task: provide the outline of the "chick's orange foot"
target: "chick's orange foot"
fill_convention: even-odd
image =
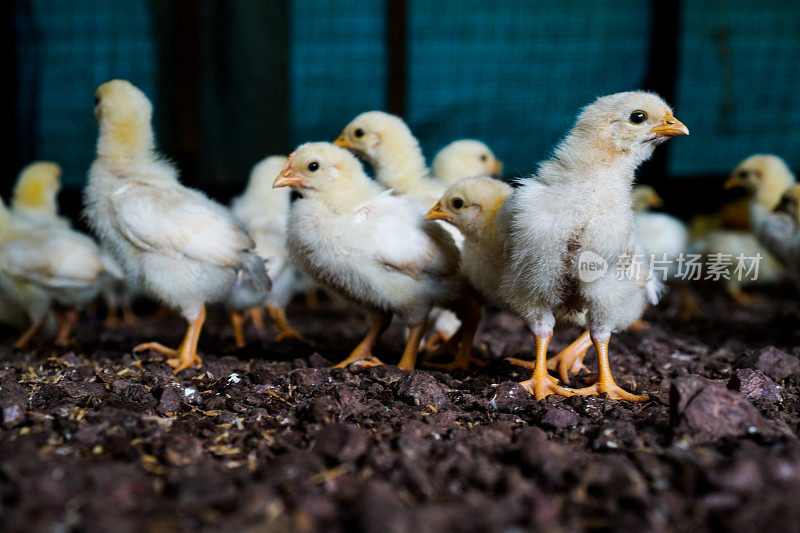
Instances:
[[[275,339],[278,342],[282,342],[288,339],[294,339],[314,347],[314,342],[308,339],[291,326],[286,315],[285,309],[271,306],[267,306],[267,311],[269,316],[273,321],[279,332]]]
[[[635,395],[621,388],[612,380],[609,382],[602,382],[598,380],[596,383],[588,387],[574,390],[574,394],[583,396],[600,395],[605,394],[609,399],[622,400],[640,403],[649,400],[649,396],[645,395]]]
[[[576,374],[582,370],[588,370],[583,362],[588,349],[592,344],[589,332],[585,331],[582,335],[557,355],[547,360],[547,366],[548,370],[557,371],[562,381],[568,382],[571,374]]]
[[[568,388],[562,386],[558,384],[558,380],[547,374],[540,376],[535,375],[528,380],[519,383],[525,390],[534,395],[536,400],[541,400],[552,394],[556,394],[561,396],[568,397],[572,396],[576,393]]]

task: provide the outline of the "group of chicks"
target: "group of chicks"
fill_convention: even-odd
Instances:
[[[655,204],[655,191],[633,188],[635,171],[665,139],[690,133],[661,98],[638,90],[601,97],[582,110],[574,125],[534,175],[519,181],[516,189],[497,178],[503,167],[484,143],[471,140],[456,141],[440,151],[429,170],[415,136],[400,118],[377,110],[357,116],[334,142],[303,143],[289,157],[270,156],[254,167],[246,191],[227,208],[179,182],[177,169],[156,151],[151,119],[152,106],[145,94],[125,80],[111,80],[96,89],[94,113],[99,125],[97,153],[84,194],[86,219],[102,245],[75,231],[58,214],[54,194],[39,198],[44,187],[21,176],[10,210],[3,207],[0,243],[0,295],[23,309],[31,324],[17,343],[23,347],[47,320],[51,308],[63,310],[58,340],[66,344],[78,311],[99,293],[123,281],[130,291],[142,291],[181,313],[189,327],[177,350],[152,341],[133,348],[161,353],[176,371],[203,364],[196,351],[208,304],[222,303],[232,318],[237,344],[244,345],[243,324],[248,318],[262,328],[264,307],[284,337],[303,338],[288,322],[284,309],[294,295],[310,286],[320,287],[364,310],[370,324],[366,336],[338,366],[384,364],[372,353],[377,341],[394,316],[408,328],[399,369],[413,370],[423,346],[429,359],[451,354],[453,363],[437,365],[446,369],[467,368],[472,362],[472,347],[484,304],[506,309],[527,322],[537,344],[534,362],[513,361],[532,370],[532,377],[521,385],[537,397],[605,394],[612,398],[643,402],[647,397],[624,390],[614,382],[607,354],[611,333],[632,326],[661,293],[661,282],[647,270],[634,270],[629,258],[651,246],[677,254],[685,244],[665,235],[647,244],[641,236],[648,206]],[[561,385],[548,371],[557,371],[564,382],[582,367],[587,349],[595,346],[600,372],[592,386],[576,389]],[[784,246],[788,223],[780,215],[752,208],[758,236]],[[547,359],[548,344],[558,322],[578,323],[586,331],[560,354]],[[586,278],[580,267],[587,252],[612,266],[608,274]],[[792,232],[797,229],[797,189],[783,203],[794,204]],[[775,207],[760,203],[761,182],[752,188],[754,206]],[[797,236],[785,260],[796,261],[800,240]],[[688,239],[688,230],[675,220],[678,239]],[[359,157],[372,165],[374,177],[368,176]],[[659,230],[670,227],[666,221],[650,221]],[[629,275],[612,275],[615,266]],[[291,203],[290,188],[300,196]]]

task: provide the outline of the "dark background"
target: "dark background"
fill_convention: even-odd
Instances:
[[[726,199],[719,184],[738,161],[755,152],[772,152],[784,157],[792,168],[800,166],[800,2],[715,0],[672,2],[568,0],[559,2],[466,0],[294,1],[91,0],[6,2],[6,51],[12,74],[7,101],[13,102],[8,178],[1,192],[6,195],[18,170],[33,159],[52,159],[65,167],[62,206],[69,215],[80,211],[79,192],[94,154],[96,127],[92,114],[94,88],[111,78],[127,78],[152,97],[159,148],[179,165],[185,181],[225,201],[242,189],[252,164],[270,153],[287,153],[301,141],[333,139],[353,116],[368,109],[384,109],[404,116],[421,141],[428,159],[452,139],[472,137],[484,140],[505,163],[508,178],[531,172],[569,127],[578,109],[599,95],[638,88],[656,91],[668,100],[693,134],[666,144],[640,172],[640,181],[655,185],[665,199],[665,210],[686,217],[697,212],[711,212]]]

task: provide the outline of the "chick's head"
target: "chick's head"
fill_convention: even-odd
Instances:
[[[743,188],[747,194],[766,209],[772,209],[780,200],[783,193],[795,183],[795,178],[784,161],[778,156],[767,154],[756,154],[747,158],[738,165],[724,184],[724,189]]]
[[[637,165],[650,157],[656,146],[673,136],[688,135],[690,130],[673,115],[671,109],[662,98],[655,94],[642,91],[630,91],[601,97],[582,110],[570,135],[581,142],[579,150],[588,148],[595,158],[606,160],[615,160],[621,156],[630,158]]]
[[[318,199],[328,204],[334,205],[348,197],[352,199],[357,195],[353,193],[363,187],[364,183],[369,183],[369,178],[365,175],[358,159],[347,150],[325,142],[315,142],[301,145],[290,155],[278,177],[274,180],[273,187],[292,187],[306,198]]]
[[[55,199],[61,187],[61,180],[62,168],[57,164],[52,162],[40,161],[29,164],[21,171],[14,188],[12,199],[12,206],[14,210],[29,212],[46,212],[55,214],[57,211]]]
[[[127,80],[112,80],[99,86],[95,93],[95,104],[94,113],[100,128],[100,138],[98,142],[98,155],[114,157],[130,157],[139,155],[153,148],[153,135],[151,126],[152,106],[146,95]]]
[[[488,146],[481,141],[469,139],[462,139],[451,143],[440,150],[433,161],[433,172],[436,178],[448,184],[452,184],[462,179],[485,175],[487,176],[498,175],[502,174],[503,164],[495,156]]]
[[[480,238],[493,228],[497,211],[513,190],[511,186],[501,181],[487,177],[476,177],[462,180],[451,186],[444,194],[440,200],[426,215],[427,220],[442,220],[452,224],[468,237]]]
[[[336,140],[335,145],[349,149],[371,160],[375,161],[388,152],[408,144],[419,146],[417,142],[409,128],[401,118],[382,111],[369,111],[359,115],[347,125]]]
[[[659,208],[663,205],[663,201],[654,188],[646,185],[635,186],[632,192],[632,207],[635,212],[643,212],[653,208]]]
[[[784,214],[791,218],[795,227],[800,226],[800,185],[794,185],[786,190],[782,196],[780,201],[773,211]]]

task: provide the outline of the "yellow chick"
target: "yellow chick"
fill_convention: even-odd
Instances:
[[[347,125],[335,142],[336,145],[352,150],[370,162],[375,170],[377,181],[397,194],[428,209],[434,205],[446,187],[440,182],[431,177],[418,141],[404,121],[399,117],[380,111],[371,111],[360,114]]]
[[[34,223],[58,224],[69,227],[72,223],[67,219],[60,216],[57,201],[57,196],[61,188],[61,167],[56,163],[44,161],[37,161],[26,166],[20,173],[15,184],[12,195],[11,207],[20,222],[28,221]]]
[[[152,109],[149,99],[137,88],[125,80],[114,80],[100,85],[95,94],[95,116],[99,125],[97,156],[89,171],[89,182],[84,192],[85,214],[90,225],[123,268],[127,276],[153,297],[180,311],[189,324],[183,340],[177,351],[155,342],[140,344],[135,350],[151,349],[168,357],[168,363],[178,371],[202,363],[197,353],[197,345],[206,315],[206,304],[220,301],[230,307],[263,305],[270,283],[261,258],[254,252],[255,244],[245,230],[240,227],[229,211],[200,192],[179,184],[176,168],[156,153],[151,122]]]
[[[309,342],[291,326],[286,316],[286,307],[294,296],[302,290],[306,284],[292,264],[285,246],[287,221],[290,205],[290,190],[286,188],[273,188],[272,184],[289,158],[285,156],[273,155],[262,160],[252,168],[246,190],[232,201],[231,209],[235,217],[242,222],[256,244],[256,253],[266,260],[267,271],[274,284],[267,299],[267,313],[279,329],[278,341],[291,338]],[[258,328],[261,321],[259,309],[253,309],[254,322]],[[239,332],[237,336],[237,345],[244,346],[243,335]]]
[[[345,297],[367,311],[372,325],[365,338],[338,367],[354,363],[381,364],[372,354],[373,347],[393,315],[397,315],[410,329],[399,368],[409,371],[413,369],[430,310],[434,305],[463,307],[465,284],[459,276],[459,253],[449,235],[439,224],[424,221],[424,211],[412,202],[393,195],[368,178],[357,159],[348,151],[328,143],[308,143],[297,148],[274,183],[274,187],[293,187],[302,197],[293,204],[288,221],[287,246],[297,266],[313,280]]]
[[[522,384],[539,399],[553,393],[564,395],[605,393],[612,398],[643,402],[647,397],[632,394],[617,386],[612,376],[608,358],[608,346],[612,331],[626,328],[639,318],[647,301],[657,301],[657,286],[649,284],[641,262],[644,251],[636,239],[631,193],[635,169],[651,156],[656,146],[672,136],[689,134],[687,127],[674,117],[668,105],[655,94],[635,91],[603,96],[583,109],[570,132],[557,146],[552,157],[540,164],[536,174],[525,180],[504,203],[498,216],[502,231],[506,234],[509,262],[501,277],[501,295],[512,310],[527,321],[536,341],[536,359],[532,378]],[[598,356],[599,376],[595,385],[575,391],[561,387],[547,374],[546,353],[557,318],[584,314]]]
[[[429,220],[441,220],[456,226],[465,237],[462,253],[462,272],[486,302],[500,308],[508,308],[501,296],[500,285],[501,273],[508,263],[505,239],[497,223],[497,213],[506,199],[513,191],[512,187],[502,181],[486,177],[463,179],[451,186],[425,217]],[[548,369],[557,370],[564,380],[568,380],[570,372],[577,373],[583,366],[583,359],[592,342],[587,331],[575,342],[547,362]],[[529,363],[511,358],[512,363],[527,367]]]
[[[450,186],[462,179],[483,176],[501,176],[503,167],[503,163],[497,159],[489,147],[481,141],[470,139],[463,139],[452,142],[440,150],[434,158],[432,165],[433,174],[435,178],[446,186]]]
[[[778,205],[783,193],[797,181],[782,159],[774,155],[766,154],[757,154],[747,158],[736,167],[724,185],[725,189],[742,188],[747,194],[747,205],[743,209],[743,214],[733,218],[743,221],[745,225],[743,229],[718,228],[710,231],[695,242],[693,246],[707,257],[715,256],[737,258],[741,253],[746,257],[756,257],[760,254],[763,258],[759,265],[757,277],[754,270],[750,275],[737,276],[731,275],[725,282],[726,290],[738,303],[746,305],[754,299],[742,289],[755,284],[768,284],[780,282],[786,275],[780,262],[759,243],[753,233],[752,206],[758,206],[758,212],[768,212]]]

